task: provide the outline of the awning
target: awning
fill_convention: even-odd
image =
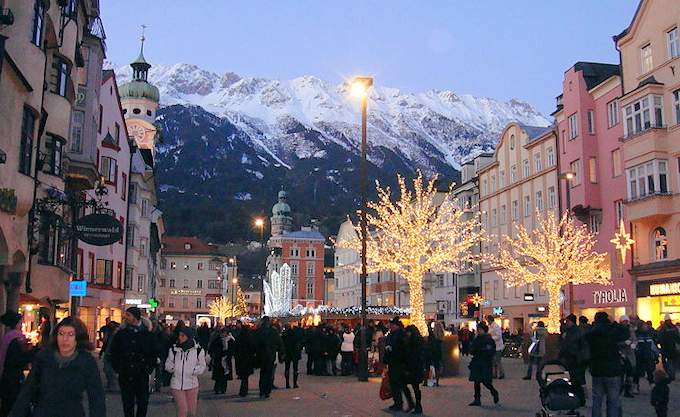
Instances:
[[[41,300],[35,297],[28,294],[21,293],[20,296],[19,300],[19,304],[22,305],[34,304],[42,306],[48,306],[47,302]]]

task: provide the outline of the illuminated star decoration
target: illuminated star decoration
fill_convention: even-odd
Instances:
[[[477,293],[474,294],[474,295],[470,297],[470,303],[474,304],[477,307],[479,307],[481,303],[485,300],[482,296]]]
[[[632,245],[636,242],[630,237],[630,234],[626,232],[623,220],[621,219],[618,232],[615,233],[614,238],[609,241],[614,244],[615,248],[620,252],[622,263],[625,264],[627,251],[631,249]]]

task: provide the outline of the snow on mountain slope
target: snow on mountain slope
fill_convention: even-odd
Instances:
[[[279,160],[285,165],[294,163],[294,159],[325,158],[324,144],[333,143],[357,153],[360,141],[358,103],[349,97],[347,84],[331,85],[313,76],[304,76],[290,80],[277,80],[240,76],[230,72],[220,75],[189,64],[175,64],[169,66],[155,65],[150,71],[149,80],[160,89],[162,105],[196,105],[221,118],[225,118],[249,135],[253,143],[266,154]],[[381,166],[379,147],[384,147],[428,171],[433,171],[438,163],[444,163],[457,168],[461,159],[475,153],[492,150],[497,140],[497,135],[508,122],[514,120],[530,125],[547,126],[549,121],[527,103],[514,99],[506,102],[467,95],[458,95],[448,90],[432,90],[420,93],[406,93],[394,88],[378,86],[371,90],[369,98],[369,159]],[[129,79],[132,71],[126,66],[117,71],[119,84]],[[309,130],[321,133],[317,140],[310,140]]]

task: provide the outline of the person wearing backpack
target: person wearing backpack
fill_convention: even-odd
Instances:
[[[165,370],[173,375],[170,384],[177,409],[177,417],[196,417],[198,400],[199,384],[198,376],[204,373],[206,367],[205,352],[200,345],[195,341],[193,328],[188,327],[183,327],[179,329],[177,343],[169,350],[165,365]]]
[[[543,321],[538,321],[532,336],[532,343],[529,349],[530,358],[526,376],[522,379],[529,380],[532,378],[533,367],[536,366],[536,379],[539,380],[539,369],[546,352],[546,340],[548,332]]]

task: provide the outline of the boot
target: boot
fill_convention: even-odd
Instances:
[[[285,372],[287,373],[284,374],[285,376],[286,389],[290,389],[289,375],[290,377],[289,373]]]
[[[411,414],[415,415],[419,415],[423,413],[422,407],[421,404],[417,404]]]
[[[293,376],[293,388],[299,388],[297,381],[298,381],[298,374],[296,371]]]
[[[469,403],[468,406],[481,406],[481,403],[480,398],[475,398],[473,402]]]

